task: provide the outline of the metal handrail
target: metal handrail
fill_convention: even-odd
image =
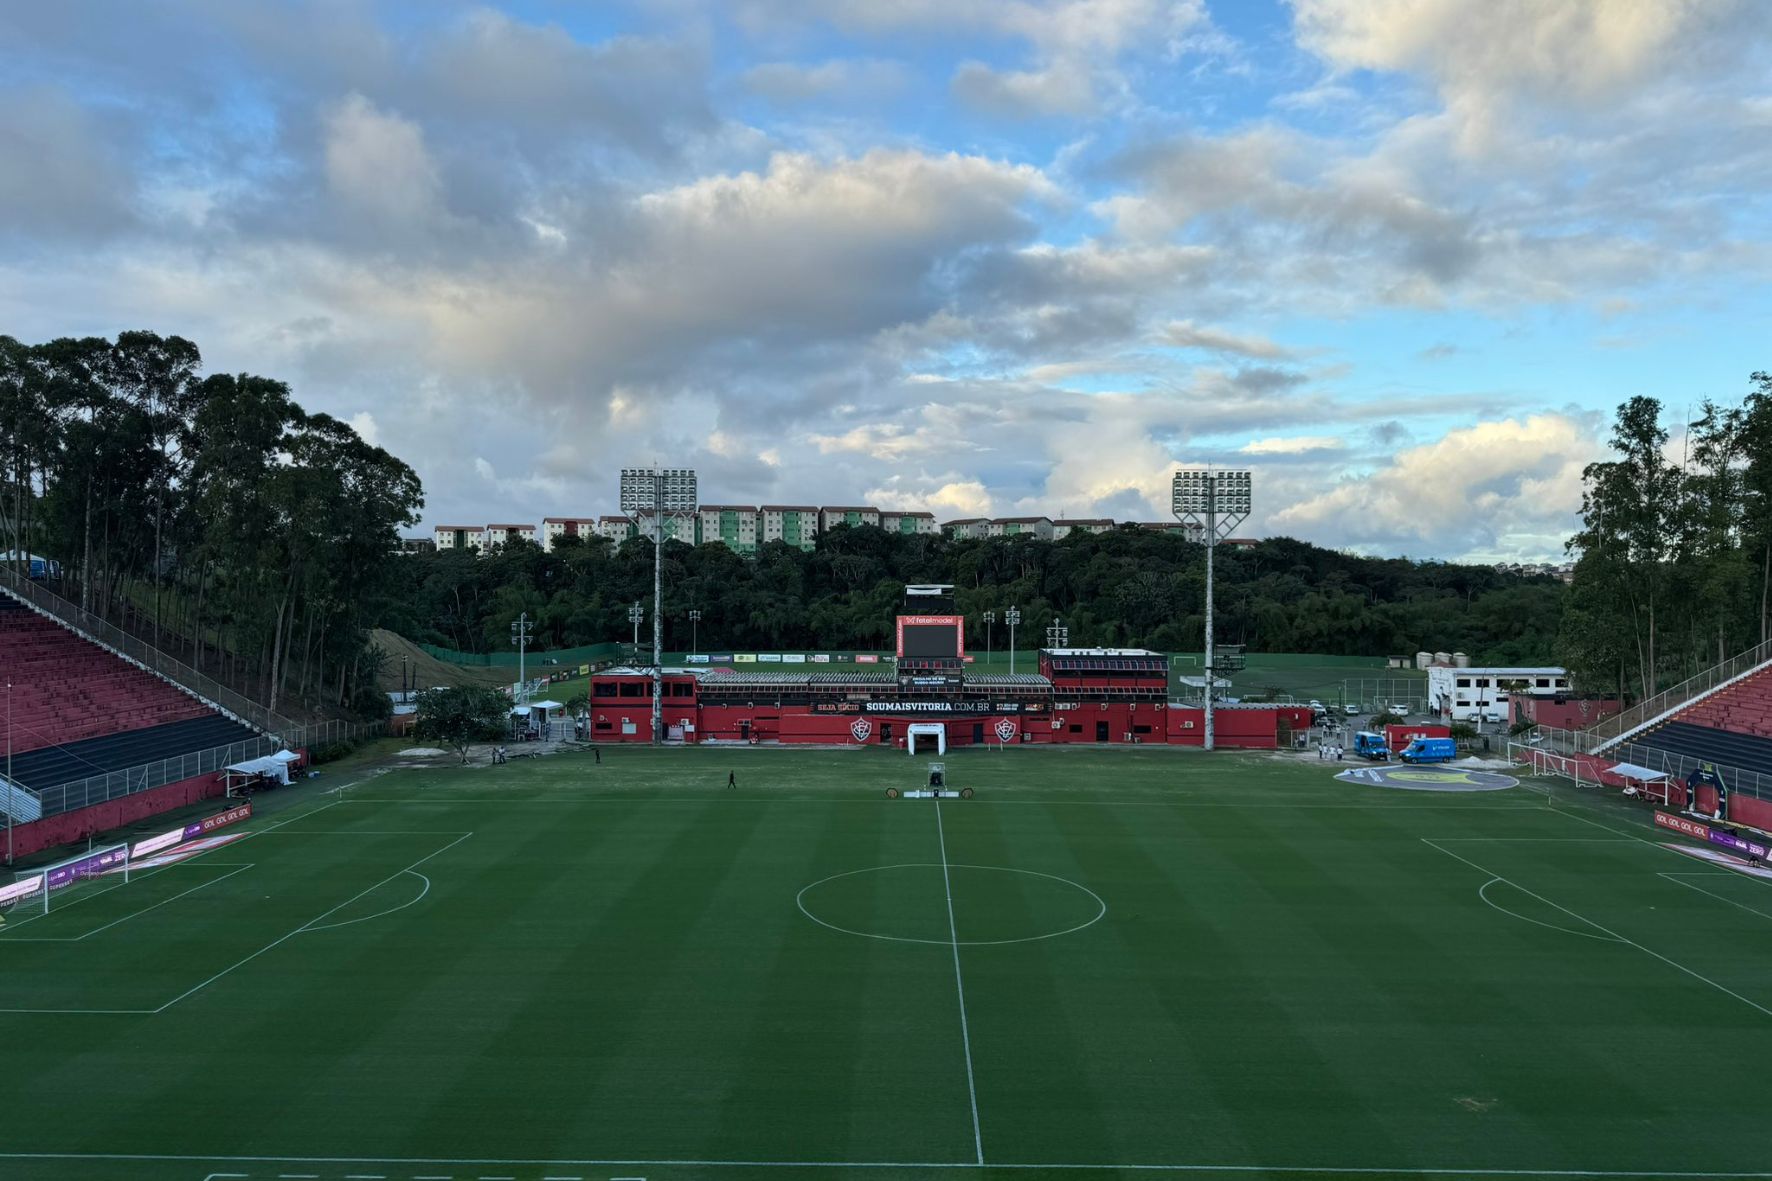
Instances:
[[[1656,694],[1617,714],[1602,720],[1583,732],[1585,749],[1590,753],[1599,753],[1603,747],[1680,705],[1727,682],[1772,659],[1772,640],[1768,640],[1711,667],[1671,688]]]
[[[298,728],[282,736],[262,736],[226,745],[188,753],[35,789],[43,818],[56,815],[220,770],[231,764],[265,756],[283,748],[310,748],[319,743],[346,739],[373,732],[386,724],[377,722],[351,723],[334,721]]]
[[[7,564],[0,564],[0,582],[14,595],[128,659],[144,667],[267,734],[278,734],[301,729],[301,724],[250,699],[123,630],[99,616],[42,587]]]

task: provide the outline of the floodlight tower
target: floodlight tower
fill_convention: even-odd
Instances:
[[[1055,617],[1052,624],[1047,629],[1046,636],[1048,649],[1063,649],[1069,647],[1068,627],[1062,624],[1062,619]]]
[[[652,742],[657,744],[663,741],[662,700],[662,546],[666,519],[683,517],[695,512],[698,502],[697,479],[694,469],[648,467],[622,469],[620,479],[620,508],[638,521],[649,517],[652,523],[655,552],[654,572]]]
[[[1010,674],[1014,675],[1015,661],[1015,629],[1021,619],[1021,613],[1018,607],[1010,607],[1005,612],[1005,620],[1008,626],[1010,635]]]
[[[630,658],[637,661],[638,657],[638,626],[644,620],[645,609],[637,599],[628,610],[628,617],[633,627]]]
[[[981,618],[987,628],[987,668],[993,663],[994,651],[994,625],[997,620],[997,612],[993,610],[988,610],[982,613]]]
[[[699,623],[702,618],[702,611],[698,609],[691,609],[688,613],[688,617],[692,625],[692,652],[699,656],[699,642],[698,637]]]
[[[519,654],[519,678],[516,705],[523,705],[527,697],[527,689],[525,671],[525,656],[527,644],[532,638],[532,625],[525,612],[520,614],[519,619],[512,622],[510,629],[513,646],[517,647]]]
[[[1172,488],[1172,512],[1179,521],[1199,528],[1206,551],[1206,578],[1204,624],[1204,749],[1209,751],[1215,748],[1213,696],[1215,685],[1214,630],[1214,553],[1217,543],[1246,520],[1252,508],[1251,470],[1245,469],[1215,471],[1207,469],[1182,469],[1174,474]]]

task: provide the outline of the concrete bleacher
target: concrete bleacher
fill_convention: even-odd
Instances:
[[[1633,745],[1766,774],[1772,774],[1772,668],[1762,668],[1676,712],[1664,722],[1630,738]]]
[[[250,740],[258,736],[251,729],[217,713],[207,710],[204,716],[40,749],[12,756],[13,777],[20,785],[38,792],[58,784]]]
[[[99,737],[218,716],[212,709],[193,697],[0,594],[0,669],[13,686],[10,735],[13,754],[54,746],[66,746]]]

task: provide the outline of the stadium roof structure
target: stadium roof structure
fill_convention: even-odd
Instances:
[[[1119,649],[1115,648],[1050,648],[1040,650],[1043,654],[1056,657],[1161,657],[1165,654],[1153,650],[1138,648]]]

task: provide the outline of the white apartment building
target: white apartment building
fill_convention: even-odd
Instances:
[[[486,550],[514,540],[524,540],[532,543],[536,541],[537,531],[535,525],[517,524],[487,524],[484,533]]]
[[[878,509],[870,506],[826,506],[819,509],[820,531],[827,531],[839,525],[848,525],[852,526],[867,525],[877,526],[881,524],[881,514]]]
[[[963,518],[942,523],[942,530],[954,539],[977,539],[989,536],[990,520],[986,518]]]
[[[817,506],[803,505],[763,505],[760,509],[760,539],[763,543],[779,540],[806,550],[814,549],[819,531],[820,512]]]
[[[597,535],[606,538],[618,546],[626,540],[637,535],[638,531],[632,519],[624,515],[603,514],[596,519],[595,531]]]
[[[588,538],[596,535],[597,518],[570,518],[551,517],[543,519],[542,530],[542,546],[545,551],[552,552],[558,540],[564,537],[577,537]]]
[[[935,535],[941,533],[941,527],[936,521],[932,513],[911,511],[903,512],[886,511],[880,514],[880,526],[890,533]]]
[[[754,554],[757,548],[759,533],[759,511],[756,506],[736,505],[701,505],[698,510],[700,540],[704,543],[721,542],[740,554]]]
[[[1571,691],[1567,670],[1556,667],[1462,667],[1435,665],[1428,668],[1428,709],[1448,720],[1502,722],[1510,717],[1510,690],[1503,687],[1518,684],[1522,694],[1537,697],[1554,697]]]
[[[1043,540],[1051,540],[1054,535],[1054,527],[1051,519],[1042,516],[1034,517],[1001,518],[990,521],[988,525],[988,536],[1030,536]]]
[[[1110,531],[1115,528],[1115,522],[1106,518],[1062,519],[1052,520],[1052,538],[1057,541],[1074,533],[1098,534]]]
[[[486,548],[485,531],[481,526],[439,525],[433,528],[433,539],[438,550],[474,549],[482,551]]]

